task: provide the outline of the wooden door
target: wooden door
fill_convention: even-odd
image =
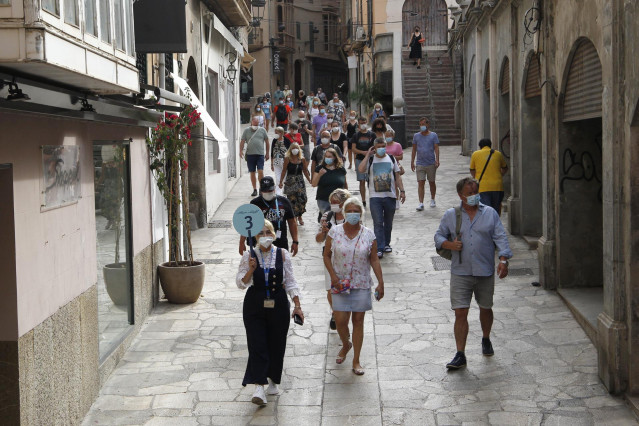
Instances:
[[[430,46],[447,45],[448,41],[447,33],[448,25],[448,11],[445,0],[408,0],[404,3],[402,16],[403,22],[403,44],[406,46],[410,42],[413,32],[415,26],[419,26],[426,40],[424,44]]]

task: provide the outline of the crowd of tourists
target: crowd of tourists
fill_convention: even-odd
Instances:
[[[249,354],[243,385],[256,385],[252,401],[260,406],[267,403],[266,394],[279,394],[288,331],[291,317],[300,325],[304,320],[299,290],[291,260],[299,250],[298,227],[306,224],[303,217],[307,210],[307,184],[316,188],[315,197],[318,209],[316,242],[323,245],[324,282],[331,314],[329,328],[338,332],[342,345],[334,361],[341,365],[353,350],[352,371],[356,376],[366,374],[359,358],[363,343],[365,313],[372,309],[372,299],[379,301],[384,297],[382,258],[392,253],[392,232],[395,213],[406,200],[403,176],[406,170],[400,162],[405,161],[402,147],[388,123],[381,104],[376,104],[369,115],[346,109],[336,92],[330,99],[321,89],[307,95],[301,90],[295,98],[287,85],[271,94],[267,93],[255,107],[250,126],[242,133],[240,151],[247,163],[252,183],[251,203],[260,208],[266,220],[264,228],[251,242],[241,237],[239,248],[242,258],[237,275],[238,288],[247,289],[243,311]],[[434,238],[437,251],[451,260],[451,307],[455,312],[454,332],[457,352],[446,368],[453,370],[466,366],[465,348],[468,331],[467,316],[473,294],[479,306],[482,331],[482,352],[486,357],[494,354],[490,338],[495,269],[495,246],[500,260],[495,271],[503,279],[508,273],[508,260],[512,255],[499,215],[503,191],[500,178],[507,170],[503,157],[490,147],[490,140],[482,140],[470,164],[469,177],[461,179],[456,186],[461,205],[446,211]],[[424,211],[425,182],[429,183],[430,207],[436,207],[436,173],[440,166],[439,141],[427,117],[419,120],[419,132],[413,135],[409,169],[415,173],[418,187],[416,212]],[[349,192],[347,174],[354,167],[360,196]],[[367,207],[371,211],[372,229],[363,224]],[[264,176],[263,169],[268,160],[274,176]],[[275,138],[268,140],[269,125],[274,127]],[[292,313],[287,295],[294,304]]]

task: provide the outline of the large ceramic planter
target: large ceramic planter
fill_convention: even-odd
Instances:
[[[108,264],[103,267],[103,276],[107,293],[115,305],[121,306],[125,306],[129,304],[130,291],[128,283],[128,273],[125,263],[114,263],[112,264]]]
[[[184,304],[193,303],[198,300],[203,288],[205,277],[205,266],[202,262],[194,261],[192,265],[187,261],[179,262],[179,266],[169,266],[175,262],[169,262],[158,265],[158,270],[161,286],[169,302],[179,304]]]

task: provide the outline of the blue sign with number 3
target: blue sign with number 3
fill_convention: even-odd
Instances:
[[[244,204],[237,208],[233,216],[233,225],[236,231],[241,235],[247,238],[249,235],[254,236],[259,233],[263,229],[265,221],[264,216],[260,208],[252,204]]]

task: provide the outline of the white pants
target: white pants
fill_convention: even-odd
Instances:
[[[283,189],[280,189],[279,185],[282,171],[282,166],[274,165],[274,177],[276,188],[276,195],[283,195]]]

